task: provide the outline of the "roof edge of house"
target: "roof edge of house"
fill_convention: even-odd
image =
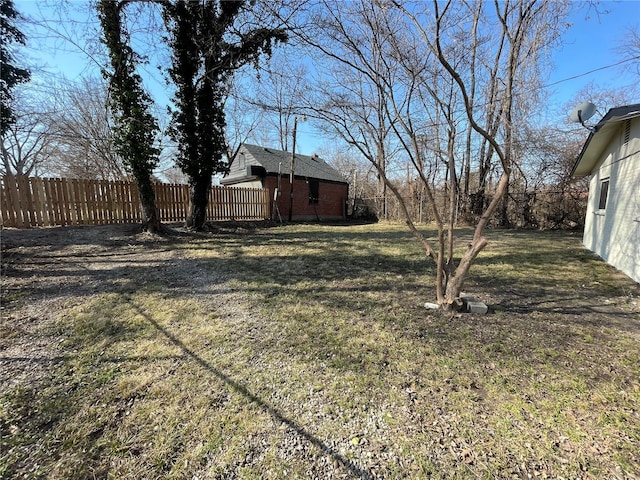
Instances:
[[[312,178],[320,180],[324,182],[349,185],[349,182],[342,173],[317,154],[307,155],[295,152],[295,161],[307,166],[307,170],[303,169],[303,173],[298,173],[298,169],[295,170],[295,177],[302,178]],[[242,143],[238,149],[238,153],[246,153],[266,169],[266,175],[290,175],[289,170],[289,163],[286,163],[286,168],[283,168],[281,172],[268,168],[261,160],[261,156],[265,153],[271,158],[275,157],[282,160],[283,167],[285,166],[285,162],[289,162],[294,153],[278,149],[247,143]],[[317,176],[312,174],[308,173],[317,173]],[[312,171],[308,171],[309,167]],[[314,170],[318,171],[312,172]]]
[[[633,118],[640,117],[640,103],[611,108],[607,112],[593,128],[590,133],[574,163],[571,173],[572,177],[582,178],[590,174],[587,174],[576,176],[575,173],[590,145],[593,139],[600,131],[604,125],[614,122],[621,122]]]

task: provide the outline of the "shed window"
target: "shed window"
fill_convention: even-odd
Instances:
[[[317,204],[319,201],[319,181],[317,180],[309,180],[309,203],[312,204]]]
[[[599,198],[598,209],[603,210],[606,208],[608,194],[609,184],[609,178],[608,178],[601,180],[600,187],[600,194]]]

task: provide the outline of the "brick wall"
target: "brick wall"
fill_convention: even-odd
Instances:
[[[293,220],[340,219],[344,218],[344,205],[348,196],[348,185],[344,184],[319,182],[318,203],[309,203],[310,189],[309,184],[304,178],[294,178],[293,207]],[[282,177],[281,182],[282,192],[278,200],[278,208],[283,219],[287,219],[289,215],[290,195],[290,187],[289,178]],[[273,202],[273,193],[277,186],[277,176],[266,176],[263,186],[269,190],[269,197]]]

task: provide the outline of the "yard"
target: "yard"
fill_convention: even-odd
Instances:
[[[297,225],[269,228],[221,228],[203,235],[178,230],[162,238],[140,233],[134,224],[2,231],[2,316],[0,322],[0,478],[96,479],[474,478],[640,479],[640,287],[580,247],[579,233],[493,230],[489,245],[473,268],[465,291],[491,306],[488,316],[450,315],[425,309],[423,303],[433,301],[431,267],[403,225]]]

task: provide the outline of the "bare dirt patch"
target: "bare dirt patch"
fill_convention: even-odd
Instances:
[[[127,294],[144,288],[148,284],[161,282],[166,291],[189,294],[198,290],[200,294],[194,297],[198,303],[206,303],[211,310],[235,316],[239,322],[247,315],[246,298],[221,286],[222,279],[204,273],[197,262],[185,260],[176,246],[199,235],[184,231],[176,225],[165,237],[142,232],[139,225],[131,224],[112,225],[81,227],[62,227],[24,230],[16,229],[3,229],[1,238],[2,252],[1,274],[2,278],[2,296],[0,328],[0,395],[9,389],[19,385],[33,385],[46,376],[50,366],[64,361],[68,357],[58,346],[65,338],[57,335],[52,325],[64,312],[94,296],[107,293]],[[217,232],[251,232],[251,225],[213,227]]]

